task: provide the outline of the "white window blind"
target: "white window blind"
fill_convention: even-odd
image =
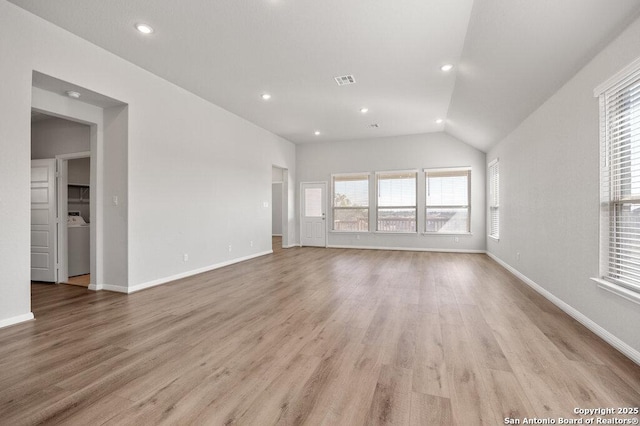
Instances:
[[[635,292],[640,292],[640,64],[635,69],[618,76],[615,83],[599,94],[600,101],[601,157],[601,273],[603,279]]]
[[[497,158],[488,165],[489,189],[489,236],[496,239],[499,239],[499,225],[500,221],[499,206],[500,202],[499,189],[499,162]]]
[[[376,173],[377,193],[377,230],[391,232],[416,232],[417,203],[416,205],[417,188],[416,184],[417,178],[417,171],[404,171],[402,172],[382,172]]]
[[[333,209],[333,231],[364,232],[369,231],[369,173],[334,175],[332,179]]]
[[[464,168],[436,169],[425,169],[426,191],[425,232],[442,233],[470,233],[470,188],[471,170],[469,166]]]

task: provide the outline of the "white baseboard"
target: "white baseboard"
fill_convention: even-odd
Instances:
[[[272,237],[282,237],[282,234],[272,234]]]
[[[127,294],[130,293],[130,292],[127,287],[115,285],[106,284],[102,284],[101,287],[102,290],[123,293]]]
[[[297,247],[300,247],[300,244],[294,243],[295,244],[283,245],[284,250],[285,249]]]
[[[640,365],[640,352],[633,348],[623,341],[565,302],[508,264],[498,257],[491,253],[487,252],[487,255],[551,302],[608,343],[637,364]]]
[[[31,311],[29,313],[1,320],[0,321],[0,328],[7,327],[13,325],[14,325],[27,321],[34,320],[34,315]]]
[[[234,259],[193,270],[151,281],[126,288],[123,292],[129,294],[152,287],[160,285],[180,279],[206,272],[241,262],[273,253],[273,251],[271,250],[266,251],[239,258]],[[124,288],[122,287],[102,285],[105,290],[119,291]]]
[[[90,284],[87,289],[97,291],[103,290],[122,293],[128,294],[129,292],[126,287],[122,286],[107,284]]]
[[[484,254],[487,251],[483,250],[459,249],[449,249],[431,248],[409,247],[395,247],[373,246],[363,246],[341,245],[328,245],[327,248],[359,249],[380,250],[407,251],[434,252],[459,253]]]

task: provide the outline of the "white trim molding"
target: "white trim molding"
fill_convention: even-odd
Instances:
[[[600,278],[591,278],[591,280],[597,283],[599,288],[605,290],[637,304],[640,304],[640,293],[630,290]]]
[[[456,253],[483,254],[487,252],[484,250],[462,249],[427,248],[417,247],[396,247],[374,246],[365,246],[343,245],[328,245],[327,248],[352,249],[379,250],[402,251],[429,252]]]
[[[29,313],[1,320],[0,321],[0,328],[2,328],[18,324],[24,322],[32,320],[35,320],[33,312],[29,312]]]
[[[640,352],[633,348],[580,312],[541,286],[501,259],[487,251],[487,255],[518,278],[570,316],[590,330],[627,357],[640,366]]]
[[[161,278],[156,280],[150,281],[127,288],[122,292],[129,294],[149,288],[175,281],[176,280],[188,277],[220,268],[241,262],[273,253],[272,249],[254,254],[207,266],[167,277]],[[115,288],[121,288],[123,287],[111,286],[103,286],[103,289],[114,291],[121,291]]]
[[[607,91],[617,86],[622,83],[629,78],[630,75],[640,71],[640,58],[638,58],[632,62],[595,88],[593,93],[594,97],[598,97]]]

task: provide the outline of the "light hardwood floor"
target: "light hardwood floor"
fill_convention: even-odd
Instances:
[[[74,285],[85,287],[88,287],[90,283],[90,274],[87,274],[78,276],[71,277],[70,276],[65,284]]]
[[[77,286],[32,285],[34,321],[0,330],[0,424],[153,425],[157,424],[336,425],[504,425],[504,417],[575,418],[573,408],[634,407],[640,404],[640,368],[559,310],[484,255],[301,248],[293,248],[127,296],[108,292],[92,292]]]

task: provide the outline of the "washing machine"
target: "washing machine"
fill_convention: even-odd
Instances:
[[[70,214],[67,222],[68,232],[68,273],[69,277],[88,274],[90,273],[90,225],[86,223],[80,215],[76,215]]]

